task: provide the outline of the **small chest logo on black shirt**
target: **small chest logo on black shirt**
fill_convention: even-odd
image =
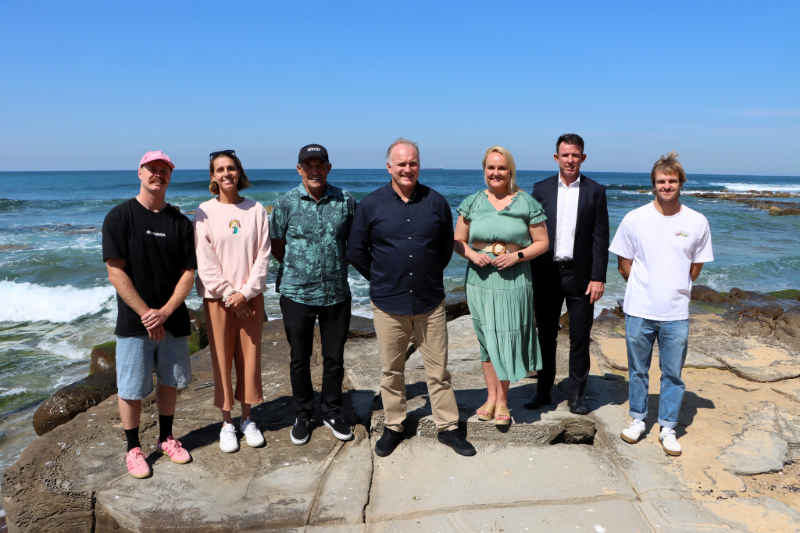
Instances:
[[[166,237],[166,234],[164,233],[153,232],[147,229],[146,234],[155,236],[160,237]]]

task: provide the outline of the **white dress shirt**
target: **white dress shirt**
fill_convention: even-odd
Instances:
[[[578,209],[580,178],[576,179],[573,183],[567,186],[559,173],[558,185],[557,208],[557,220],[555,237],[554,256],[554,261],[565,261],[573,259],[574,240],[576,228]]]

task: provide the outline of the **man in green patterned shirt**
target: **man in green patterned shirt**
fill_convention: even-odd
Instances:
[[[291,348],[291,381],[296,412],[296,420],[290,436],[295,445],[307,444],[310,434],[310,422],[314,409],[314,395],[310,371],[315,321],[319,320],[322,345],[323,377],[321,396],[322,421],[341,441],[353,438],[351,429],[340,416],[342,402],[343,354],[351,316],[351,295],[348,280],[346,248],[356,204],[352,194],[327,183],[327,176],[331,169],[326,148],[312,143],[300,149],[297,168],[303,182],[276,200],[270,219],[272,254],[280,264],[277,275],[276,292],[281,293],[280,302],[286,334]]]

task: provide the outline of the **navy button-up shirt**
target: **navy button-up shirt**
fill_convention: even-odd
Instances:
[[[432,310],[444,300],[443,272],[453,254],[453,226],[451,210],[445,198],[429,187],[418,183],[414,193],[406,204],[394,190],[391,182],[366,196],[357,206],[348,242],[347,259],[370,283],[370,297],[374,305],[385,312],[406,315],[419,315]]]

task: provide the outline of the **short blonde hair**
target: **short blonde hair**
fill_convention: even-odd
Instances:
[[[489,182],[485,174],[486,164],[488,157],[491,153],[499,153],[504,157],[508,165],[510,177],[508,184],[509,193],[514,194],[520,190],[516,182],[516,166],[513,157],[508,150],[500,146],[496,145],[487,149],[482,162],[482,166],[484,170],[484,179],[488,188]]]
[[[651,171],[651,178],[652,186],[655,187],[656,177],[656,173],[659,172],[665,175],[672,176],[677,175],[682,186],[687,180],[685,171],[678,159],[678,155],[675,151],[671,151],[668,155],[662,156],[654,165]]]

